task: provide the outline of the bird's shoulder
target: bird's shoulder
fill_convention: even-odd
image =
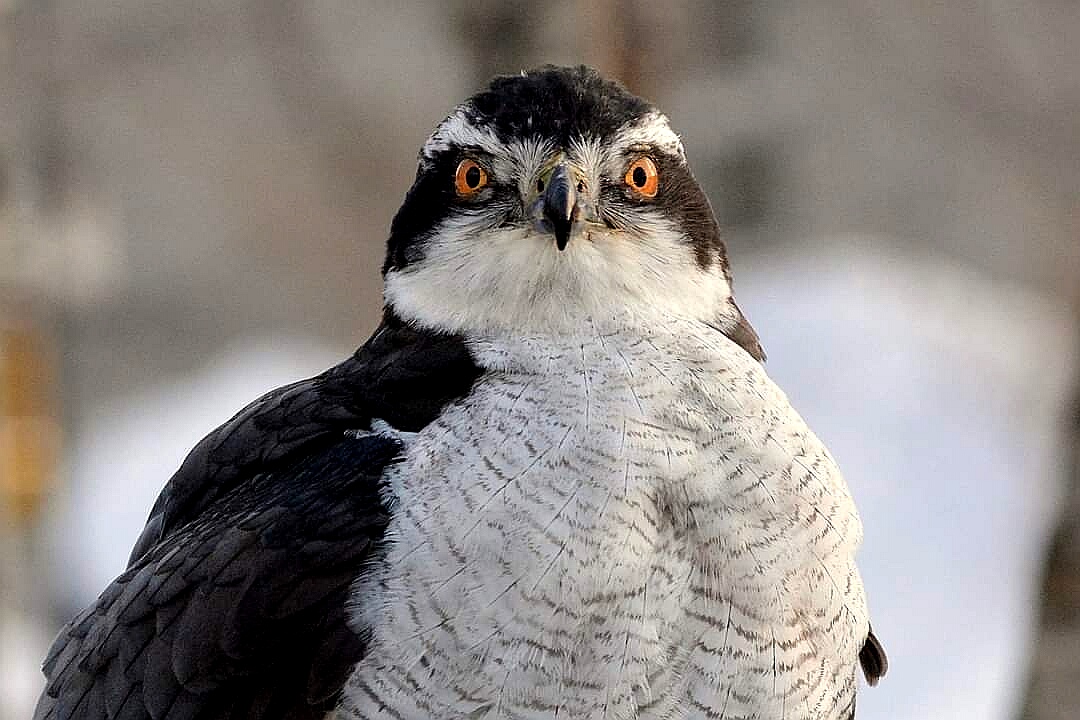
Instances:
[[[416,431],[432,421],[446,403],[466,393],[480,372],[461,337],[415,328],[388,310],[376,331],[350,358],[318,375],[272,390],[255,400],[199,442],[161,492],[131,555],[129,565],[178,527],[194,518],[252,472],[265,471],[333,443],[347,430],[369,430],[372,419],[380,419],[403,431]]]

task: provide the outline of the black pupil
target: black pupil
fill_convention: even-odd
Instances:
[[[478,187],[481,181],[481,172],[478,166],[473,165],[466,170],[465,177],[465,181],[468,187],[474,189]]]
[[[633,169],[632,179],[635,186],[640,188],[645,186],[647,181],[647,172],[640,166]]]

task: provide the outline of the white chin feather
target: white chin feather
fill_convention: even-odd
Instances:
[[[730,312],[730,287],[717,261],[704,270],[695,262],[693,250],[677,230],[664,220],[655,221],[641,234],[630,234],[596,226],[574,235],[564,251],[558,251],[552,237],[526,229],[476,230],[465,217],[445,224],[430,242],[422,259],[405,268],[388,272],[385,279],[385,299],[404,318],[434,329],[460,333],[563,334],[583,331],[589,324],[677,318],[722,324]]]

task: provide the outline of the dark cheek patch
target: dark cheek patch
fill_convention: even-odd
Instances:
[[[451,150],[440,153],[427,162],[421,164],[414,182],[392,222],[383,272],[402,269],[422,260],[428,243],[434,231],[448,219],[461,213],[480,212],[488,219],[491,227],[502,225],[521,217],[522,209],[516,184],[501,183],[489,176],[489,185],[481,190],[472,198],[459,198],[454,188],[454,178],[457,165],[463,156],[484,157],[481,151],[456,152]]]
[[[709,269],[713,262],[724,262],[725,248],[716,219],[708,199],[694,179],[687,165],[677,158],[663,154],[657,153],[652,156],[656,162],[659,173],[659,190],[656,198],[651,201],[644,200],[639,202],[656,206],[678,227],[682,229],[689,239],[698,265],[703,269]],[[725,277],[728,270],[724,267]]]
[[[426,245],[433,231],[451,216],[479,203],[487,203],[508,190],[489,176],[490,185],[479,192],[472,201],[459,199],[453,185],[457,166],[465,157],[476,158],[490,167],[490,160],[483,151],[476,148],[465,148],[439,152],[421,162],[414,182],[392,222],[383,273],[393,269],[401,269],[422,259]]]
[[[450,153],[442,153],[429,164],[422,164],[418,170],[416,178],[392,222],[383,273],[393,269],[401,269],[423,257],[423,248],[432,230],[449,216],[454,198],[452,183],[455,161]]]

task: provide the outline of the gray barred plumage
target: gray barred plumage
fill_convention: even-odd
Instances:
[[[471,344],[479,365],[488,371],[470,393],[418,434],[406,438],[404,459],[387,478],[395,504],[386,563],[357,587],[375,634],[368,652],[347,684],[342,717],[535,718],[846,718],[853,705],[858,652],[870,628],[862,586],[853,559],[862,531],[852,500],[832,458],[753,358],[720,332],[700,323],[674,321],[661,328],[618,315],[577,336],[475,339]]]

